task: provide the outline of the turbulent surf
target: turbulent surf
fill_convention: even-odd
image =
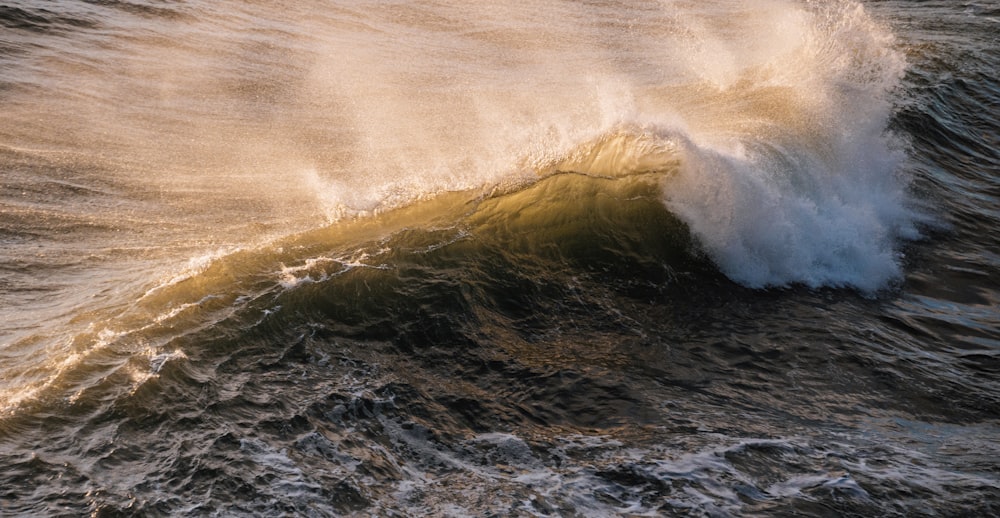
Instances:
[[[1000,360],[1000,274],[997,29],[1000,11],[985,3],[834,0],[579,2],[104,2],[70,0],[0,5],[0,466],[0,514],[506,516],[989,515],[1000,503]]]

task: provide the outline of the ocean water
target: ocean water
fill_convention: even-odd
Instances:
[[[990,1],[898,0],[391,1],[16,0],[0,6],[0,516],[986,516],[1000,513],[1000,9]]]

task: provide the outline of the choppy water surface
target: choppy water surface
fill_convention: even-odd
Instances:
[[[0,12],[0,515],[395,515],[964,516],[1000,513],[1000,78],[1000,10],[990,2],[829,1],[457,2],[66,1],[6,3]]]

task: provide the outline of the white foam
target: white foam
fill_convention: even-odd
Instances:
[[[371,264],[367,261],[373,257],[389,251],[385,248],[381,248],[370,253],[362,248],[350,254],[335,258],[325,257],[307,258],[301,265],[288,266],[281,263],[280,270],[277,274],[279,285],[285,289],[291,289],[301,285],[325,281],[356,268],[387,269],[387,265]]]
[[[859,4],[836,2],[814,9],[793,8],[798,14],[790,19],[799,25],[800,37],[774,48],[769,61],[732,71],[736,75],[721,88],[719,98],[739,109],[725,116],[747,128],[730,127],[726,132],[695,130],[687,134],[680,174],[664,183],[667,205],[687,222],[708,253],[729,277],[750,287],[781,286],[796,282],[811,286],[851,286],[871,292],[900,276],[898,239],[916,237],[915,215],[906,205],[906,183],[898,173],[902,158],[891,136],[885,134],[892,107],[889,99],[903,72],[904,60],[892,46],[891,34],[871,20]],[[739,40],[728,40],[728,48],[739,56]]]

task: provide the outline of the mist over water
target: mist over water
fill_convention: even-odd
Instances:
[[[691,226],[715,261],[735,280],[751,285],[849,285],[872,291],[899,275],[895,240],[913,233],[886,127],[903,62],[888,32],[854,3],[755,2],[751,4],[650,2],[628,7],[565,2],[492,5],[375,4],[337,8],[309,5],[192,6],[110,18],[113,32],[94,29],[66,42],[64,51],[30,60],[39,69],[9,105],[10,139],[42,152],[71,151],[123,175],[130,189],[152,189],[177,197],[178,210],[203,213],[216,227],[246,221],[245,204],[226,210],[232,198],[246,198],[262,221],[295,220],[300,228],[322,215],[332,219],[393,207],[442,192],[525,182],[560,169],[610,176],[647,171],[667,173],[662,186],[669,205]],[[77,6],[80,25],[97,24],[102,8]]]
[[[100,2],[62,1],[0,5],[0,462],[12,473],[0,482],[0,510],[25,515],[65,509],[99,514],[366,514],[433,515],[878,514],[989,512],[1000,494],[994,457],[998,452],[997,317],[996,116],[996,10],[985,4],[778,0],[597,2]]]

